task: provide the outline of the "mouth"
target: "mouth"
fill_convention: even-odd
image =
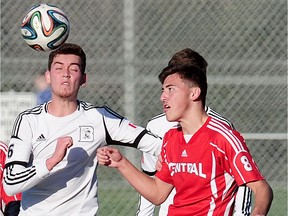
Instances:
[[[68,81],[65,81],[61,82],[61,85],[69,85],[69,82]]]
[[[165,104],[163,104],[163,111],[166,113],[171,107],[169,105]]]

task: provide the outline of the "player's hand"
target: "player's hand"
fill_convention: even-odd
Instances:
[[[157,167],[155,167],[157,171],[160,171],[162,168],[162,164],[163,160],[161,156],[162,155],[159,155],[157,161],[156,160],[156,165],[155,166]]]
[[[73,144],[73,142],[72,137],[68,136],[64,136],[66,137],[62,137],[58,138],[56,147],[54,152],[52,156],[46,160],[46,164],[47,168],[49,171],[53,169],[60,161],[62,161],[65,156],[67,152],[67,149],[71,147]]]
[[[111,147],[102,147],[97,149],[97,159],[99,162],[99,164],[104,165],[110,167],[116,168],[120,165],[119,164],[123,158],[122,154],[120,153],[118,149]]]

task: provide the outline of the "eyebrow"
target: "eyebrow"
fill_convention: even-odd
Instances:
[[[78,65],[76,66],[80,67],[80,64],[78,63],[71,63],[69,66],[69,67],[73,65]],[[63,65],[65,63],[60,62],[56,62],[58,61],[54,62],[54,66],[55,64],[59,64]]]
[[[173,84],[169,84],[165,86],[163,87],[165,88],[169,88],[167,87],[176,86]]]
[[[163,90],[172,86],[175,86],[171,84],[169,84],[165,86],[162,86],[161,90],[163,91]]]

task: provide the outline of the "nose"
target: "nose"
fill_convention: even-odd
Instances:
[[[166,99],[167,99],[167,97],[164,91],[162,91],[160,98],[161,103],[162,102]]]
[[[67,67],[63,70],[62,77],[70,78],[70,74],[69,67]]]

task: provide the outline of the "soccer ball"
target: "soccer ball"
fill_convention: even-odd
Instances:
[[[68,18],[62,10],[55,6],[48,4],[39,4],[41,5],[36,5],[31,8],[26,14],[23,19],[21,27],[21,33],[25,41],[29,46],[35,50],[40,51],[49,51],[54,50],[60,47],[67,39],[69,35],[70,25]]]

